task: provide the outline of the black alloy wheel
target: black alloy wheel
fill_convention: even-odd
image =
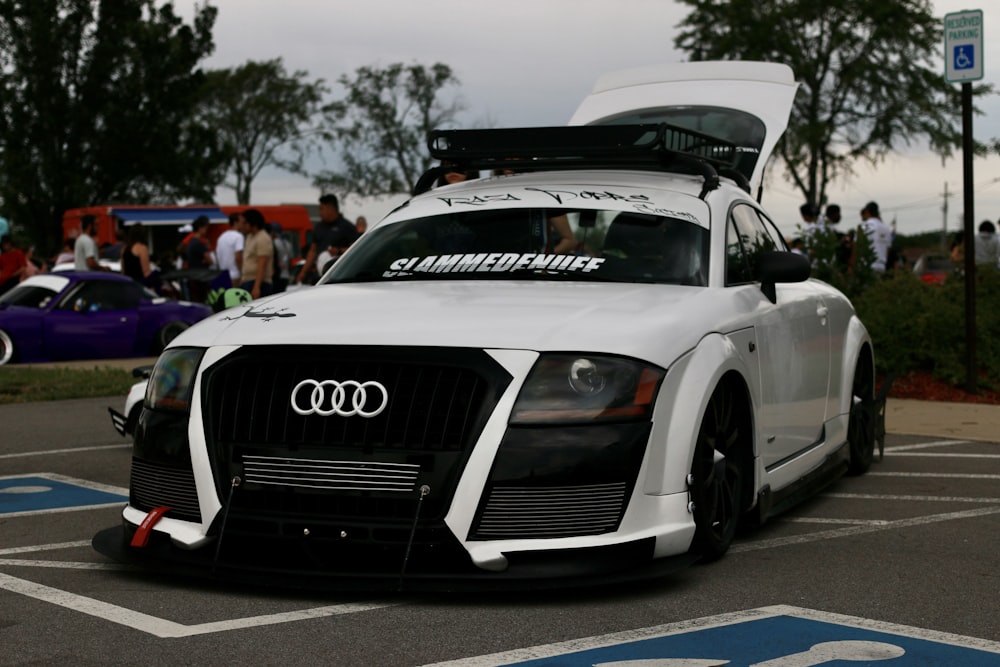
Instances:
[[[691,549],[707,561],[718,559],[726,553],[734,537],[741,512],[741,501],[743,476],[741,444],[750,435],[743,432],[745,421],[740,418],[738,399],[731,385],[723,381],[715,390],[706,409],[697,438],[694,457],[688,483],[696,530]]]
[[[852,401],[848,426],[848,439],[850,451],[849,473],[853,475],[864,474],[869,468],[874,458],[876,412],[873,369],[870,363],[861,357],[857,363],[852,384]]]

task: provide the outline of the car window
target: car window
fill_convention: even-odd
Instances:
[[[656,124],[664,122],[725,140],[731,142],[740,148],[737,154],[736,168],[748,178],[754,171],[766,134],[766,128],[763,122],[754,115],[737,109],[705,106],[676,106],[678,107],[657,108],[619,116],[600,122],[606,125]],[[681,149],[691,149],[689,145]]]
[[[760,219],[765,231],[771,239],[774,244],[774,250],[789,251],[788,244],[775,224],[764,214],[760,211],[755,209]]]
[[[392,280],[518,279],[640,282],[705,285],[707,273],[708,230],[692,219],[627,211],[604,211],[530,208],[464,211],[401,221],[368,231],[322,281],[327,283]],[[577,240],[576,252],[556,255],[551,251],[557,239],[552,220],[565,215]]]
[[[52,298],[56,295],[56,291],[48,288],[36,285],[18,285],[0,297],[0,304],[6,304],[31,308],[44,308],[50,303]]]
[[[756,278],[756,259],[759,253],[785,249],[783,240],[779,233],[776,240],[771,234],[756,210],[751,205],[739,204],[732,208],[727,228],[727,248],[726,285],[732,285],[753,282]]]
[[[82,283],[66,297],[60,305],[60,309],[71,310],[78,312],[94,312],[137,309],[140,299],[141,289],[139,285],[125,282],[96,280]]]

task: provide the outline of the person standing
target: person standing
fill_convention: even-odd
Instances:
[[[975,263],[978,267],[987,266],[991,268],[997,268],[1000,263],[1000,240],[998,240],[996,233],[996,228],[991,221],[985,220],[978,227],[978,233],[974,239]]]
[[[271,222],[269,228],[274,250],[274,262],[273,293],[279,293],[285,291],[290,279],[290,266],[292,251],[292,244],[283,234],[283,228],[278,222]]]
[[[861,212],[862,221],[859,228],[864,233],[871,244],[875,254],[875,260],[872,265],[872,269],[879,273],[884,273],[887,267],[889,254],[893,239],[892,229],[882,221],[880,211],[877,203],[873,201],[865,205]]]
[[[216,257],[220,270],[228,272],[233,286],[239,285],[241,275],[241,269],[245,239],[238,226],[241,217],[239,213],[230,213],[229,218],[229,228],[220,235],[216,242]]]
[[[302,283],[306,276],[315,264],[318,256],[325,251],[334,259],[338,258],[359,236],[355,226],[340,214],[338,198],[332,194],[326,194],[319,198],[320,221],[314,228],[312,240],[307,253],[305,261],[296,279],[296,283]],[[319,265],[318,270],[321,274],[325,267]]]
[[[147,243],[145,226],[137,223],[128,228],[120,257],[121,267],[121,273],[146,286],[158,291],[159,287],[158,274],[154,273]]]
[[[212,254],[207,241],[207,235],[210,222],[207,216],[199,216],[192,224],[193,235],[188,242],[186,250],[187,267],[191,269],[199,269],[210,268],[213,262]]]
[[[90,213],[81,217],[81,232],[74,244],[74,268],[78,271],[102,271],[107,269],[98,261],[98,250],[96,242],[93,238],[96,232],[96,217]]]
[[[5,235],[0,240],[0,295],[18,284],[27,264],[27,260],[23,251],[16,247],[11,235]]]
[[[254,299],[272,294],[272,285],[270,281],[274,271],[274,265],[273,261],[274,249],[268,226],[262,214],[257,209],[246,209],[242,215],[248,227],[245,243],[240,287],[250,293]]]

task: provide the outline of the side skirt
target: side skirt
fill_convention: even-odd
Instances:
[[[765,486],[759,491],[757,505],[751,514],[758,523],[762,523],[769,518],[782,513],[817,493],[847,472],[850,453],[846,441],[840,447],[825,458],[822,463],[803,477],[778,491],[772,492],[770,485]]]

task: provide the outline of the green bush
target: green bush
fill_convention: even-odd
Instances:
[[[875,350],[877,371],[882,374],[892,371],[899,375],[918,370],[927,371],[942,379],[958,384],[964,383],[966,376],[965,287],[963,275],[953,275],[942,285],[926,285],[911,271],[900,269],[893,274],[866,286],[853,300],[856,310],[872,336]],[[1000,380],[1000,350],[996,347],[1000,340],[1000,275],[997,271],[979,269],[976,280],[976,358],[980,385],[995,388]]]

